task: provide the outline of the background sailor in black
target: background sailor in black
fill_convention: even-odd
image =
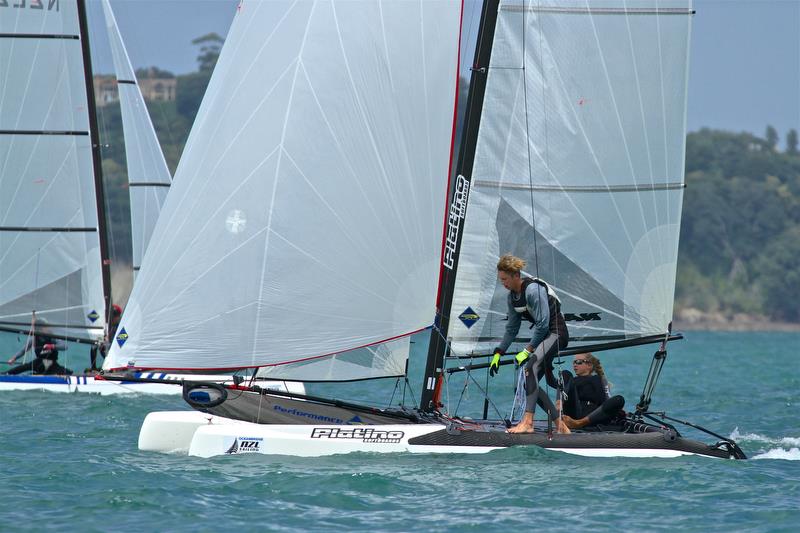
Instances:
[[[12,364],[33,348],[35,358],[31,361],[11,368],[6,373],[10,375],[15,375],[27,372],[34,374],[55,375],[72,374],[72,371],[58,364],[57,360],[59,351],[66,349],[66,344],[49,336],[50,332],[45,319],[36,319],[34,331],[20,350],[8,360],[8,364]]]
[[[566,347],[568,340],[566,325],[560,311],[560,305],[554,294],[550,294],[549,287],[540,280],[521,276],[521,270],[525,267],[526,261],[511,255],[503,255],[497,265],[498,279],[509,292],[508,301],[508,321],[505,334],[501,343],[495,350],[495,354],[490,365],[490,374],[494,375],[499,369],[500,357],[514,341],[519,331],[522,319],[532,322],[533,333],[527,346],[515,356],[517,365],[525,365],[525,373],[526,411],[521,422],[508,431],[512,433],[534,432],[533,419],[537,398],[543,402],[552,419],[556,420],[558,430],[567,433],[568,429],[558,417],[555,407],[546,395],[540,395],[538,383],[546,364],[557,355],[559,348]]]
[[[583,427],[611,422],[615,419],[623,417],[624,398],[618,395],[610,397],[610,385],[606,378],[602,365],[599,360],[590,353],[576,355],[573,361],[574,377],[566,371],[563,373],[567,398],[564,405],[564,421],[569,428],[578,429]]]
[[[91,365],[86,373],[99,371],[97,364],[97,358],[98,352],[105,358],[112,343],[116,335],[116,331],[120,321],[122,313],[122,308],[114,303],[111,307],[107,334],[103,340],[91,348],[90,353],[90,361]]]

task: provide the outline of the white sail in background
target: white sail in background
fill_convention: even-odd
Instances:
[[[68,334],[97,339],[103,332],[105,308],[103,295],[99,238],[87,99],[77,5],[74,0],[61,0],[57,2],[41,2],[39,8],[0,6],[0,326],[30,325],[32,313],[47,320],[54,331],[68,325]]]
[[[402,338],[433,323],[454,113],[461,2],[329,1],[241,3],[191,134],[121,324],[119,336],[104,367],[175,368],[231,368],[301,362]],[[331,379],[355,379],[352,365],[345,373],[328,373]],[[359,364],[367,377],[376,377],[373,364]],[[389,364],[387,374],[396,375],[396,364]]]
[[[489,352],[504,335],[507,291],[496,280],[496,263],[501,254],[510,253],[527,259],[527,274],[542,278],[557,289],[572,339],[594,342],[666,333],[672,314],[684,174],[685,123],[691,0],[645,1],[608,0],[600,4],[583,1],[516,1],[501,1],[489,70],[448,333],[456,353]],[[480,318],[460,321],[468,309]]]
[[[121,37],[109,0],[103,0],[102,5],[116,74],[123,126],[128,178],[131,206],[131,227],[133,251],[133,269],[136,276],[169,188],[171,177],[132,67]]]

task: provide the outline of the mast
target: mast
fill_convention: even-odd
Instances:
[[[439,382],[441,378],[448,346],[446,339],[462,236],[462,228],[468,200],[483,103],[499,5],[499,0],[486,0],[483,5],[474,62],[471,77],[458,164],[456,168],[456,181],[447,213],[447,222],[439,285],[436,320],[431,334],[420,404],[422,411],[433,411],[439,406]]]
[[[105,307],[105,322],[107,327],[109,322],[111,305],[110,266],[107,235],[105,198],[102,171],[102,163],[99,138],[99,131],[96,113],[96,104],[93,83],[93,78],[86,7],[85,0],[77,0],[82,55],[83,59],[89,121],[90,139],[92,146],[92,155],[97,213],[98,234],[100,247],[102,282]]]

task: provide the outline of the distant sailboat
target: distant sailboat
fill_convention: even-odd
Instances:
[[[132,253],[134,280],[139,270],[143,257],[171,183],[171,176],[148,112],[132,66],[119,31],[109,0],[101,0],[118,86],[118,91],[123,125],[128,181],[130,189]]]
[[[41,324],[36,330],[55,339],[93,345],[103,340],[110,301],[109,253],[106,241],[105,210],[85,4],[83,0],[52,3],[41,8],[5,8],[0,13],[0,57],[7,67],[0,97],[0,304],[0,330],[28,334],[34,321]],[[171,179],[108,1],[102,3],[118,81],[131,197],[134,270],[140,263]],[[94,375],[0,375],[0,390],[41,390],[111,394],[138,392],[179,395],[180,387],[168,384],[111,382]],[[149,377],[178,382],[183,376],[147,373]]]
[[[725,458],[745,457],[733,441],[707,431],[719,441],[712,445],[682,437],[665,415],[648,411],[651,397],[665,354],[670,332],[682,195],[690,0],[674,0],[667,5],[610,0],[601,8],[574,1],[533,2],[485,1],[461,149],[447,217],[436,197],[443,193],[451,146],[458,43],[459,2],[376,2],[242,3],[200,113],[123,323],[128,337],[112,350],[106,369],[160,369],[259,368],[258,374],[300,380],[340,381],[392,376],[375,371],[375,361],[406,361],[409,335],[433,327],[420,407],[381,408],[330,399],[265,391],[256,386],[184,385],[184,399],[202,413],[151,413],[143,424],[138,447],[149,450],[185,449],[197,456],[251,452],[311,456],[358,451],[483,453],[508,446],[531,445],[586,456],[669,457],[691,454]],[[532,270],[559,290],[574,347],[563,354],[660,342],[638,409],[628,421],[608,430],[552,434],[541,423],[536,434],[508,434],[504,419],[458,418],[442,403],[448,375],[486,368],[487,364],[462,365],[461,358],[484,357],[502,338],[506,305],[495,267],[499,255],[510,251],[528,259]]]

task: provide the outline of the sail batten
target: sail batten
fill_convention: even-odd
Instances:
[[[404,370],[410,335],[430,326],[433,320],[436,277],[453,122],[461,3],[456,0],[414,3],[401,1],[253,2],[245,0],[237,12],[184,153],[121,324],[128,336],[114,347],[106,367],[169,368],[173,369],[265,367],[270,378],[305,372],[329,381],[395,376]]]

